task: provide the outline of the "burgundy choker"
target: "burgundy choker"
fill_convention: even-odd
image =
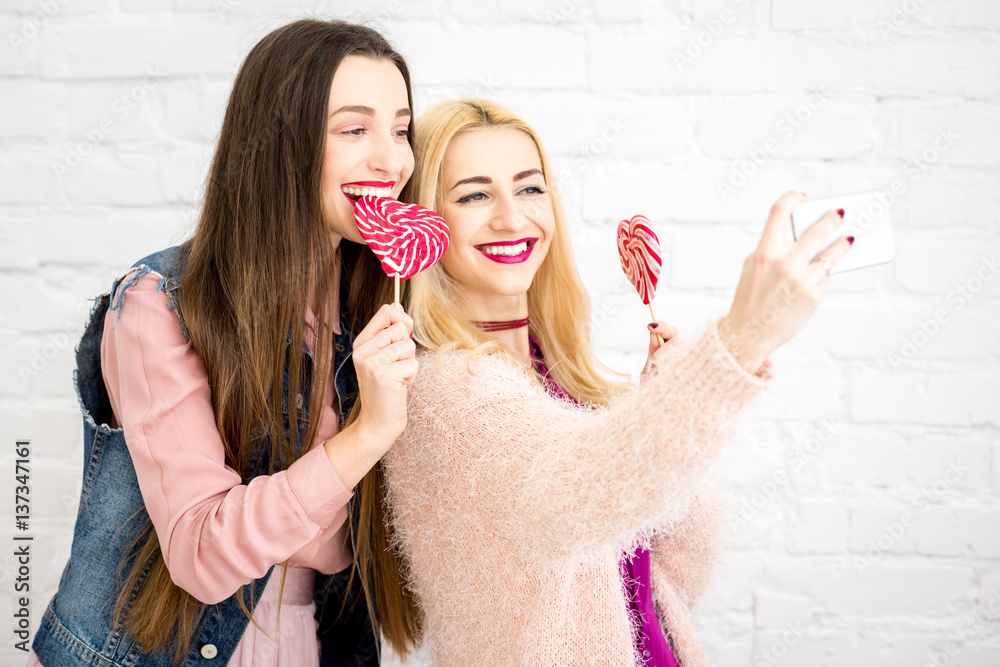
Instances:
[[[530,325],[530,318],[526,317],[522,319],[503,321],[482,321],[472,322],[475,326],[485,332],[491,332],[515,329],[524,327]]]

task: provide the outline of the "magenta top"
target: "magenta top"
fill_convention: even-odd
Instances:
[[[640,632],[635,635],[635,647],[644,667],[681,667],[668,642],[659,621],[652,598],[649,549],[640,546],[631,557],[623,556],[619,564],[619,568],[629,599],[631,613],[638,619]],[[574,403],[578,403],[575,399],[564,391],[549,374],[541,349],[536,340],[529,334],[529,342],[535,370],[539,373],[546,389],[551,395]]]

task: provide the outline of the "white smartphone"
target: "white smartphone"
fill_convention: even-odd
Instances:
[[[842,236],[854,235],[854,242],[847,254],[843,256],[831,270],[831,274],[888,263],[895,258],[895,250],[889,208],[895,197],[889,191],[877,190],[803,201],[792,212],[792,233],[796,242],[814,224],[830,210],[845,209],[844,220],[835,230],[819,252],[824,251]]]

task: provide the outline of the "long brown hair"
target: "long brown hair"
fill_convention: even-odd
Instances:
[[[330,90],[335,71],[346,56],[359,55],[394,62],[405,80],[410,108],[413,102],[407,63],[376,30],[344,22],[305,19],[274,30],[252,48],[235,78],[208,178],[203,208],[195,233],[180,249],[187,262],[178,275],[180,294],[179,310],[193,345],[206,370],[217,427],[224,447],[226,464],[249,482],[254,459],[266,449],[271,473],[287,468],[316,436],[319,419],[311,419],[303,439],[294,427],[286,438],[283,405],[287,405],[288,424],[298,424],[298,405],[283,395],[283,375],[287,363],[290,395],[303,386],[306,355],[301,346],[286,343],[304,340],[305,315],[311,287],[319,304],[329,304],[334,296],[336,258],[322,214],[320,187]],[[122,568],[128,570],[114,609],[142,651],[169,650],[175,662],[184,656],[205,605],[172,582],[155,533],[148,518]],[[381,303],[391,302],[392,287],[372,253],[362,246],[343,239],[339,250],[351,328],[356,331],[369,321]],[[317,367],[313,369],[309,413],[319,416],[329,367],[334,312],[317,312]],[[382,613],[407,604],[400,593],[378,606]],[[236,594],[245,613],[253,618],[243,602],[243,587]],[[371,606],[367,576],[360,577]],[[371,544],[361,535],[359,551]],[[129,597],[136,586],[142,586],[134,600]],[[362,498],[374,492],[363,486]],[[400,197],[408,201],[408,187]]]

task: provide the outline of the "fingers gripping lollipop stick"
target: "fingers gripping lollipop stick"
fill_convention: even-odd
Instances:
[[[400,280],[405,280],[430,267],[442,257],[449,243],[449,233],[444,219],[429,210],[414,204],[405,204],[391,198],[383,197],[363,196],[356,201],[354,211],[359,231],[371,250],[379,259],[386,274],[395,278],[394,306],[400,308],[399,298]]]
[[[641,215],[637,215],[627,221],[622,219],[617,228],[617,242],[622,268],[629,280],[636,288],[643,303],[649,306],[653,321],[657,320],[652,304],[658,283],[662,260],[658,238],[646,217]],[[663,339],[658,335],[659,342],[663,345]]]

